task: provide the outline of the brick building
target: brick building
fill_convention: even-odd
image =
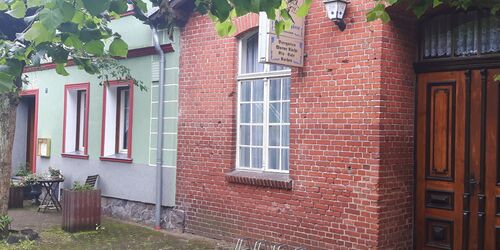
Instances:
[[[473,148],[485,140],[463,131],[470,131],[471,122],[480,121],[481,107],[492,112],[491,124],[497,123],[498,102],[482,106],[481,86],[493,87],[492,73],[484,74],[474,70],[498,67],[498,63],[482,59],[484,53],[495,59],[498,48],[485,53],[484,46],[495,47],[500,41],[484,24],[482,33],[469,24],[490,22],[491,30],[498,30],[498,17],[492,17],[477,11],[459,14],[443,10],[418,21],[410,14],[394,10],[391,23],[366,22],[366,13],[373,5],[372,1],[354,0],[349,4],[345,20],[348,28],[342,32],[327,18],[322,1],[314,1],[306,19],[305,38],[305,67],[288,69],[279,66],[261,65],[256,62],[258,15],[247,15],[237,20],[238,32],[234,37],[219,38],[209,17],[193,16],[181,33],[181,55],[179,83],[179,109],[176,204],[187,212],[187,231],[232,241],[236,238],[248,237],[316,249],[454,249],[462,245],[489,244],[488,238],[494,234],[494,223],[483,222],[471,213],[481,213],[481,205],[467,209],[463,197],[467,193],[464,165],[484,177],[485,169],[470,167],[462,156],[478,160],[482,157],[492,165],[496,164],[496,154],[487,152],[482,156],[466,147]],[[473,236],[467,225],[486,228],[486,233]],[[466,37],[463,43],[455,42],[468,34],[472,28],[473,49],[468,47]],[[489,33],[490,45],[480,44],[476,38]],[[464,97],[471,93],[463,88],[468,82],[472,89],[472,100]],[[486,131],[486,125],[477,124],[478,131]],[[491,204],[488,200],[486,213],[491,215]],[[448,73],[427,73],[441,70]],[[473,196],[469,203],[476,204]],[[497,148],[493,139],[491,147]],[[462,216],[466,212],[472,216]]]

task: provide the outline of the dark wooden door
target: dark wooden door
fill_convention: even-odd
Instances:
[[[35,98],[30,96],[22,98],[24,99],[22,100],[27,104],[28,108],[27,121],[27,129],[26,134],[27,132],[26,151],[26,162],[29,168],[33,171],[34,161],[33,163],[35,151],[34,153],[35,143],[34,133],[35,121]]]
[[[498,134],[500,124],[499,105],[500,89],[494,79],[495,74],[500,74],[500,70],[474,70],[419,74],[418,80],[417,109],[417,131],[416,216],[416,249],[500,249],[500,224],[500,197],[500,162],[497,158],[500,152]]]

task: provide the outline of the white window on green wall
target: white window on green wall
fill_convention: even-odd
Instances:
[[[289,172],[290,110],[290,69],[279,65],[262,64],[258,62],[258,34],[253,32],[240,40],[239,72],[238,77],[238,106],[237,157],[236,161],[238,169],[283,172]]]

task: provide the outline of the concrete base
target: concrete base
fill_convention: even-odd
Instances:
[[[108,197],[102,197],[102,211],[104,215],[116,218],[130,221],[150,226],[154,226],[154,221],[155,205],[138,202],[119,199]],[[181,232],[184,232],[185,226],[185,211],[172,207],[165,207],[164,205],[161,215],[162,220],[161,227],[162,229],[173,230]]]

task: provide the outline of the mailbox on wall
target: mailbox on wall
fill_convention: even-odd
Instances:
[[[37,149],[37,156],[40,156],[46,158],[50,158],[51,146],[51,140],[47,138],[38,138]]]

